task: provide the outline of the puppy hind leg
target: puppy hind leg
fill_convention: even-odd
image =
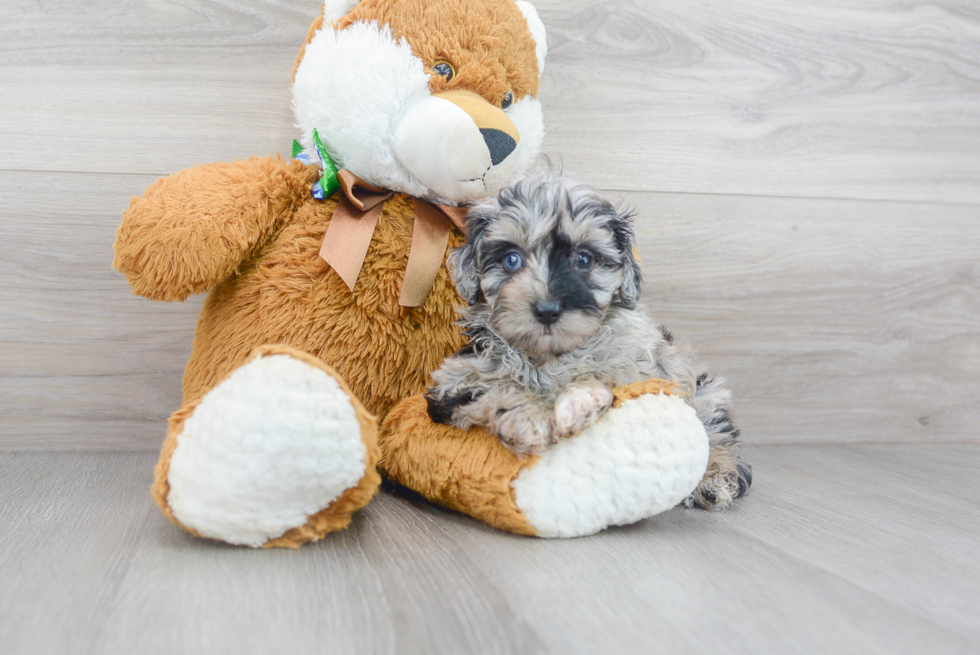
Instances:
[[[711,378],[705,373],[698,377],[692,403],[708,434],[711,444],[707,469],[701,482],[689,498],[684,501],[685,506],[711,510],[724,509],[747,492],[752,482],[752,467],[740,459],[739,429],[735,426],[731,418],[731,394],[722,378]]]
[[[740,459],[738,453],[738,442],[730,441],[711,444],[708,465],[704,476],[696,489],[684,502],[685,506],[711,510],[719,510],[730,506],[733,501],[746,493],[752,482],[752,467]]]

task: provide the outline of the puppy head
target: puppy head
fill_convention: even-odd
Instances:
[[[493,327],[509,344],[534,356],[557,355],[576,349],[598,330],[612,305],[633,308],[639,299],[641,275],[632,251],[634,239],[630,212],[614,207],[593,188],[573,181],[545,166],[471,210],[468,221],[470,231],[466,245],[452,253],[449,263],[458,292],[471,306],[485,304]]]

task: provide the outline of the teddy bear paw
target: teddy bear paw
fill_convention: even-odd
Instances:
[[[674,507],[690,494],[704,475],[709,451],[707,434],[693,409],[677,396],[648,393],[622,402],[604,413],[595,423],[571,438],[563,439],[540,454],[538,459],[523,469],[511,484],[516,504],[539,537],[577,537],[595,533],[611,525],[629,524]]]
[[[346,526],[354,509],[367,502],[375,488],[364,480],[376,475],[372,453],[362,436],[366,424],[363,417],[373,420],[329,371],[286,354],[272,354],[251,359],[209,392],[184,420],[165,475],[168,486],[165,502],[177,523],[196,534],[238,545],[262,547],[292,531],[281,545],[293,546],[322,537],[328,530]],[[339,503],[342,516],[324,516],[325,509],[362,486],[361,502]]]

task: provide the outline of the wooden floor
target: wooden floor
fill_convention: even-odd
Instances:
[[[98,653],[182,654],[301,653],[720,653],[947,654],[980,652],[980,503],[973,491],[980,462],[980,445],[803,445],[748,448],[759,482],[734,512],[716,513],[678,509],[633,526],[565,542],[511,536],[414,499],[384,494],[357,515],[351,528],[299,551],[251,551],[193,539],[171,525],[151,503],[146,491],[155,457],[149,453],[0,453],[0,651],[6,655]]]
[[[635,206],[646,280],[643,303],[730,380],[756,486],[735,511],[717,514],[677,510],[633,526],[566,543],[512,537],[404,496],[379,496],[346,531],[298,552],[253,552],[194,540],[174,528],[152,507],[147,488],[167,417],[180,402],[180,383],[202,298],[168,306],[136,298],[111,267],[113,234],[128,200],[158,178],[197,163],[285,152],[296,135],[290,108],[289,71],[321,0],[3,0],[0,4],[0,655],[311,652],[348,653],[978,653],[980,648],[980,509],[976,487],[980,414],[980,5],[974,0],[702,0],[534,0],[549,31],[549,58],[541,89],[548,154],[562,157],[566,170]]]

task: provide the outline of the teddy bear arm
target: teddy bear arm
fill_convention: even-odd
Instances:
[[[154,300],[183,300],[191,294],[204,292],[237,270],[242,262],[287,221],[306,198],[317,175],[316,167],[266,157],[196,166],[156,181],[140,198],[134,198],[124,215],[116,236],[114,268],[125,274],[135,293]]]

